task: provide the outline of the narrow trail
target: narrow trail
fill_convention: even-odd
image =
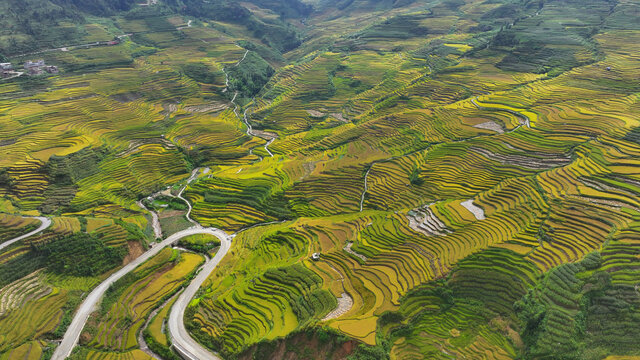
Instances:
[[[49,218],[43,217],[34,217],[41,221],[41,225],[36,229],[28,233],[14,238],[4,242],[0,246],[0,251],[6,248],[19,241],[39,233],[51,226],[52,222]]]
[[[146,199],[153,201],[157,196],[164,195],[173,197],[177,198],[181,200],[188,206],[188,210],[185,216],[188,221],[197,227],[201,227],[201,225],[192,219],[190,215],[192,211],[192,207],[189,201],[185,198],[182,195],[188,185],[192,182],[198,177],[200,170],[203,170],[203,174],[207,174],[210,168],[195,168],[192,172],[185,185],[179,191],[178,195],[167,195],[164,191],[160,191],[151,195]],[[144,205],[142,201],[138,201],[136,204],[144,210],[149,212],[152,217],[152,225],[154,233],[156,239],[161,239],[163,235],[157,212],[149,209]]]
[[[187,199],[182,196],[183,193],[190,183],[194,181],[198,176],[200,169],[201,168],[197,168],[192,171],[191,175],[188,179],[187,182],[181,189],[176,197],[186,203],[188,207],[188,211],[185,215],[186,219],[197,227],[202,227],[202,226],[190,217],[190,215],[192,211],[192,207],[190,203]]]
[[[373,167],[376,163],[377,162],[373,162],[367,171],[366,171],[364,179],[364,187],[363,192],[361,196],[360,205],[359,211],[362,212],[363,210],[363,206],[365,198],[365,196],[368,190],[368,177],[369,173]]]
[[[268,141],[264,146],[265,151],[269,154],[270,158],[274,156],[272,152],[268,148],[270,144],[274,141],[277,135],[268,133],[260,134],[256,133],[253,128],[248,119],[248,115],[247,115],[249,108],[246,108],[241,117],[238,112],[239,106],[235,101],[239,93],[237,90],[231,100],[231,102],[234,106],[233,112],[238,119],[241,119],[247,128],[246,133],[249,136],[253,137],[257,137]],[[223,93],[228,91],[229,87],[229,77],[227,72],[225,68],[222,69],[225,75],[225,89],[223,89]],[[250,50],[246,50],[242,58],[238,62],[233,65],[233,67],[239,66],[246,58]],[[253,147],[249,151],[250,154],[253,155]],[[264,159],[260,156],[260,162]]]
[[[161,226],[159,222],[159,217],[156,211],[150,210],[141,202],[143,201],[138,201],[136,204],[144,210],[150,213],[152,218],[152,226],[154,233],[155,239],[159,239],[163,237]]]
[[[35,52],[13,55],[10,57],[15,58],[21,57],[30,56],[52,52],[60,51],[65,52],[78,49],[83,49],[98,46],[107,46],[112,45],[110,41],[99,41],[95,42],[87,43],[83,44],[69,45],[61,47],[41,50]],[[125,35],[115,36],[119,39],[123,39],[121,38],[132,35],[130,34],[123,34]]]
[[[274,156],[272,152],[268,148],[271,143],[276,139],[275,135],[271,136],[271,135],[262,134],[262,135],[255,132],[252,127],[248,120],[247,113],[249,109],[248,107],[244,112],[242,118],[243,121],[247,127],[247,132],[246,130],[247,135],[254,137],[258,137],[262,139],[267,140],[267,142],[264,146],[265,151],[269,154],[270,158]],[[239,119],[241,117],[236,113],[237,105],[235,110],[234,108],[234,112]],[[253,154],[253,148],[250,149],[250,154]],[[260,161],[263,159],[260,155]]]
[[[341,316],[350,311],[353,306],[353,300],[349,294],[346,291],[344,287],[344,277],[341,272],[336,269],[333,265],[329,264],[327,265],[340,276],[339,280],[342,284],[343,290],[341,297],[337,298],[337,304],[336,308],[327,314],[321,321],[327,321]]]
[[[241,62],[245,60],[246,57],[249,52],[249,50],[246,50],[246,51],[243,56],[242,59],[237,62],[234,66],[239,66]]]
[[[24,72],[13,72],[13,75],[10,76],[5,78],[0,78],[0,81],[4,81],[16,78],[21,76],[24,75]]]
[[[192,171],[191,175],[188,179],[186,184],[182,187],[179,193],[176,197],[186,203],[188,207],[188,211],[185,215],[188,221],[198,227],[201,225],[194,221],[190,216],[192,209],[191,205],[182,195],[182,194],[186,188],[191,182],[197,178],[200,168],[197,168]],[[150,212],[152,219],[152,226],[154,233],[155,239],[161,239],[163,235],[157,212],[149,209],[144,205],[142,201],[138,201],[136,204],[144,210]],[[147,198],[152,201],[155,197],[159,196],[163,192],[156,192]]]
[[[175,28],[178,30],[182,30],[187,28],[191,28],[192,26],[192,21],[194,20],[188,20],[187,24],[184,26],[179,27]]]
[[[139,329],[137,337],[140,349],[148,355],[157,360],[165,360],[161,356],[153,352],[148,346],[148,345],[144,339],[143,333],[148,327],[150,323],[157,314],[163,308],[172,300],[177,296],[178,296],[179,292],[165,301],[165,302],[151,312],[148,316],[143,326]]]
[[[364,178],[364,186],[360,202],[360,212],[362,212],[366,193],[367,193],[368,189],[368,177],[371,171],[376,164],[390,161],[407,156],[414,154],[417,152],[426,150],[432,147],[430,145],[429,147],[411,152],[403,155],[395,156],[385,159],[377,160],[372,162],[366,172]]]

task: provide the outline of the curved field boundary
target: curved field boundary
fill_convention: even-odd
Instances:
[[[150,249],[112,275],[95,288],[83,302],[77,311],[60,344],[56,349],[51,359],[54,360],[62,360],[68,357],[77,343],[80,335],[89,316],[96,309],[97,305],[105,293],[112,284],[137,267],[147,260],[159,253],[163,248],[172,244],[189,235],[202,234],[211,234],[217,236],[222,230],[211,228],[192,227],[188,229],[175,233]],[[224,246],[228,250],[230,243],[221,246],[221,251]]]
[[[516,111],[517,109],[497,104],[490,104],[496,106],[494,107],[484,106],[490,103],[478,103],[478,96],[470,99],[471,103],[480,110],[493,111],[503,111],[511,114],[521,119],[521,124],[510,130],[504,131],[497,131],[496,134],[508,134],[516,131],[523,127],[531,128],[537,118],[536,114],[526,110]],[[382,159],[371,162],[364,176],[364,186],[361,194],[359,206],[359,211],[362,212],[364,208],[365,196],[369,190],[368,178],[371,171],[376,164],[388,162],[414,154],[423,151],[427,151],[439,145],[462,143],[479,137],[494,136],[494,134],[490,135],[479,135],[468,138],[452,141],[448,141],[430,144],[429,146],[423,149],[419,149],[403,155],[392,156],[392,157],[386,159]]]
[[[477,108],[481,110],[498,111],[504,111],[512,114],[522,119],[523,123],[521,126],[524,125],[528,128],[530,128],[534,125],[537,120],[535,114],[530,111],[512,108],[508,106],[500,104],[488,103],[478,103],[478,96],[470,100]]]
[[[184,315],[186,309],[198,290],[217,266],[227,253],[230,248],[232,237],[221,230],[216,229],[209,233],[218,237],[221,241],[221,245],[215,256],[204,265],[198,274],[181,294],[171,309],[169,316],[168,325],[169,333],[172,339],[172,346],[183,358],[193,360],[204,360],[206,359],[219,360],[220,358],[201,345],[190,336],[185,327],[184,322]]]
[[[24,239],[39,233],[51,226],[52,222],[49,218],[43,217],[34,217],[41,221],[41,226],[36,229],[26,234],[17,237],[0,244],[0,251],[17,242]]]

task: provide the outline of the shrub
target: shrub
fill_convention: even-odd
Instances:
[[[236,66],[232,66],[227,69],[231,86],[234,90],[239,91],[244,97],[251,97],[258,93],[274,73],[274,69],[261,57],[257,53],[250,51],[242,61]]]
[[[190,64],[183,65],[182,69],[186,76],[191,78],[196,81],[207,84],[215,84],[220,76],[220,72],[212,72],[210,68],[206,64],[200,63],[188,63]]]

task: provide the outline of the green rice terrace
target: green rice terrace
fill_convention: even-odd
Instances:
[[[0,8],[0,360],[352,359],[574,359],[639,360],[640,352],[640,0],[2,0]]]

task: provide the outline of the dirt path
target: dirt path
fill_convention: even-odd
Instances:
[[[47,49],[29,53],[14,55],[11,57],[20,57],[36,55],[51,52],[60,51],[64,52],[81,48],[87,48],[97,46],[103,46],[110,45],[111,41],[100,41],[96,42],[88,43],[85,44],[71,45],[55,48]],[[119,40],[123,37],[131,35],[132,34],[127,34],[123,35],[117,36]]]
[[[343,292],[339,298],[337,298],[338,303],[336,308],[325,316],[321,321],[325,321],[339,317],[348,312],[352,308],[353,304],[353,300],[348,294]]]
[[[1,80],[6,81],[4,80],[8,80],[22,76],[25,73],[23,72],[13,72],[13,75],[5,78],[0,79]]]
[[[152,220],[152,226],[154,233],[155,239],[159,239],[163,237],[161,226],[159,222],[159,217],[157,213],[157,212],[147,209],[142,202],[143,201],[138,201],[137,204],[140,207],[151,214]]]
[[[150,323],[153,319],[158,313],[160,311],[171,302],[174,298],[180,294],[180,292],[178,292],[165,301],[165,302],[152,311],[148,316],[144,324],[139,331],[138,336],[138,342],[141,350],[147,354],[155,359],[159,360],[163,360],[163,358],[152,351],[149,348],[144,338],[143,333],[148,327]]]
[[[473,203],[474,199],[470,199],[468,200],[463,202],[460,204],[468,210],[468,211],[472,213],[477,220],[485,220],[484,210],[474,204]]]
[[[247,115],[249,108],[245,109],[241,117],[238,112],[239,106],[235,101],[239,93],[240,92],[236,91],[231,101],[234,106],[233,111],[237,118],[241,119],[246,126],[247,127],[246,134],[252,137],[258,137],[262,139],[267,140],[267,142],[264,146],[265,151],[269,154],[270,158],[274,156],[272,152],[268,148],[271,143],[278,137],[277,134],[271,133],[264,131],[258,131],[254,130],[248,119]],[[224,92],[228,91],[229,85],[229,79],[227,71],[223,67],[223,71],[225,75],[225,89],[222,91]],[[239,66],[245,59],[249,52],[247,49],[243,56],[238,62],[233,65],[233,67]],[[253,149],[254,148],[250,149],[250,154],[253,154]],[[262,157],[259,158],[262,160]]]
[[[181,189],[176,197],[180,199],[186,203],[188,207],[188,211],[185,215],[187,220],[193,224],[197,227],[201,227],[201,225],[191,218],[190,215],[192,211],[192,207],[189,201],[182,196],[183,193],[189,184],[195,180],[198,176],[200,169],[201,168],[197,168],[192,171],[192,175],[188,178],[187,182],[182,189]]]
[[[368,190],[368,177],[371,170],[376,163],[375,161],[374,164],[373,162],[367,171],[366,171],[364,179],[364,188],[361,197],[359,207],[359,211],[362,212],[363,210],[363,206],[365,198],[365,196]]]
[[[349,253],[361,259],[366,262],[368,260],[366,256],[358,253],[353,250],[352,251],[353,242],[351,242],[349,243],[342,249]]]
[[[192,20],[188,20],[187,25],[185,26],[178,27],[175,29],[180,30],[187,28],[191,28],[192,26]]]

